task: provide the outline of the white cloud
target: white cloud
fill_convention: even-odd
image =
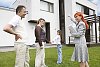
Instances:
[[[97,3],[99,1],[97,0],[92,0],[92,2]]]
[[[91,0],[92,2],[97,4],[97,13],[98,11],[97,15],[100,15],[100,0]]]

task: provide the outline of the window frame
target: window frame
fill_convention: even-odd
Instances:
[[[83,5],[76,2],[76,5],[80,5],[81,7],[81,12],[82,12],[87,15],[90,15],[90,9],[91,10],[93,10],[93,14],[95,14],[95,10],[92,9],[88,7]],[[88,11],[89,13],[87,14],[85,13],[85,8],[89,10]],[[83,9],[84,11],[82,11],[82,7]]]
[[[46,11],[47,12],[54,13],[54,3],[49,2],[42,0],[39,1],[42,2],[40,1],[44,2],[48,4],[48,10],[42,9],[40,8],[41,11]],[[52,10],[51,11],[50,6],[52,6]],[[40,5],[41,5],[41,4],[40,3]]]

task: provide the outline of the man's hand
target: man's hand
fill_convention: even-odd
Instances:
[[[15,38],[16,42],[18,39],[22,39],[21,35],[17,34],[16,33]]]

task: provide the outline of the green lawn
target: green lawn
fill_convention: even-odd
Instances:
[[[73,51],[73,47],[66,47],[64,45],[62,51],[63,49],[63,63],[59,65],[57,64],[56,63],[57,57],[57,53],[56,48],[47,48],[46,51],[46,65],[48,65],[48,67],[79,67],[79,63],[75,62],[71,62],[70,59]],[[0,67],[14,67],[14,62],[15,64],[14,60],[15,62],[15,52],[7,52],[3,53],[5,52],[0,52]],[[90,57],[89,61],[90,59],[89,63],[90,67],[100,67],[100,47],[93,47],[89,48],[89,59]],[[33,50],[32,48],[30,51],[30,56],[31,58],[30,63],[30,67],[34,67],[35,52],[34,48]]]

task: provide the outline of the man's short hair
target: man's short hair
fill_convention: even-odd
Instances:
[[[16,14],[22,10],[23,8],[27,8],[25,6],[21,5],[19,5],[16,9]]]

